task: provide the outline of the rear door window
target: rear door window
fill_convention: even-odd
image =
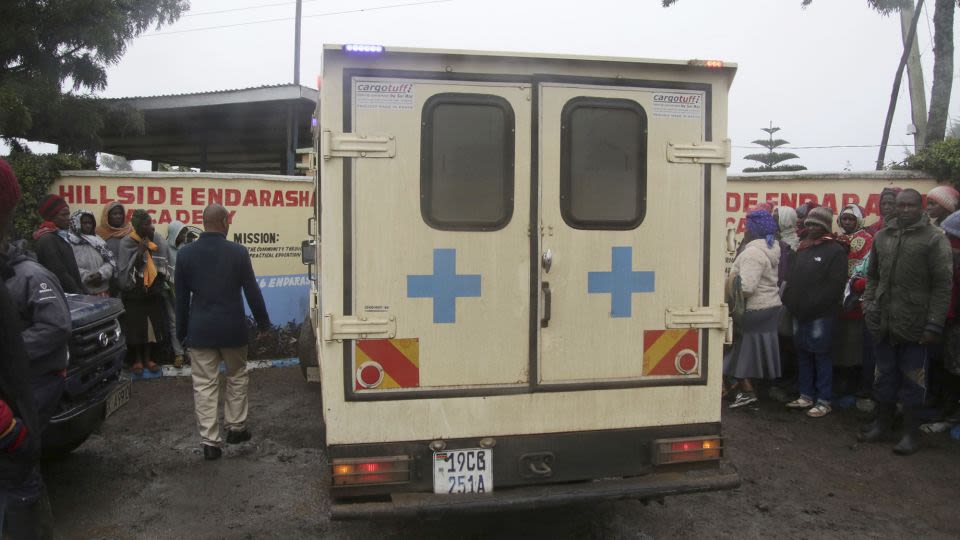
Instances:
[[[565,105],[562,112],[561,143],[561,211],[564,221],[572,227],[580,229],[627,230],[638,227],[644,219],[646,204],[647,118],[642,107],[634,101],[618,99],[574,98]]]
[[[513,211],[514,169],[514,112],[508,101],[499,96],[476,94],[445,93],[433,96],[425,103],[422,114],[421,153],[421,214],[426,223],[435,229],[482,231],[502,229],[510,222]]]

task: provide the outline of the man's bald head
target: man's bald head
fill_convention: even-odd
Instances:
[[[203,223],[205,231],[212,232],[220,232],[226,234],[229,228],[229,212],[222,205],[214,203],[207,206],[203,212]]]

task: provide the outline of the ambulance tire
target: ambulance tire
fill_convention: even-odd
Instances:
[[[318,367],[318,360],[316,342],[316,338],[313,325],[311,319],[306,319],[301,326],[298,342],[298,347],[299,365],[304,379],[307,380],[307,371],[309,367]]]

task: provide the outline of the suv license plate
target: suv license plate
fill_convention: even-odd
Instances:
[[[105,419],[110,416],[129,401],[131,394],[131,381],[127,379],[121,379],[120,384],[111,392],[106,401]]]
[[[482,493],[493,492],[492,462],[492,449],[460,449],[433,453],[434,493],[441,494]]]

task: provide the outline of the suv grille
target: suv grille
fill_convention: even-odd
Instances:
[[[78,331],[74,331],[70,346],[71,363],[78,363],[82,364],[87,357],[93,356],[112,347],[121,341],[122,333],[118,319],[110,319]]]

